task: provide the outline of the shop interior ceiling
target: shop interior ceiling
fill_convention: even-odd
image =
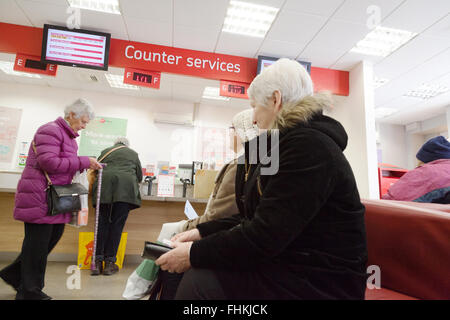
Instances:
[[[450,0],[242,0],[248,2],[280,8],[278,14],[264,38],[251,37],[221,32],[230,0],[119,0],[121,15],[111,14],[81,9],[81,28],[109,32],[115,38],[168,46],[255,58],[259,55],[293,58],[312,62],[312,66],[350,71],[358,62],[365,60],[374,63],[374,77],[388,80],[385,84],[375,89],[375,107],[393,109],[397,112],[378,120],[385,122],[403,125],[445,113],[445,107],[450,105],[450,91],[429,99],[405,97],[405,93],[418,87],[423,83],[439,84],[450,88]],[[160,90],[142,88],[135,90],[111,88],[103,75],[104,71],[99,71],[59,66],[57,78],[45,77],[34,79],[7,75],[0,71],[0,81],[38,84],[55,87],[104,92],[148,98],[165,99],[241,108],[248,107],[248,100],[232,99],[228,101],[206,100],[201,97],[205,86],[218,86],[218,81],[168,74],[162,74]],[[45,23],[65,25],[68,15],[66,11],[69,5],[67,0],[0,0],[0,22],[17,24],[42,28]],[[370,30],[367,25],[370,15],[369,6],[376,6],[380,14],[381,26],[415,32],[417,36],[387,57],[372,56],[349,52]],[[0,53],[0,60],[14,61],[14,55]],[[123,69],[110,67],[108,73],[123,75]],[[92,80],[92,74],[98,81]]]

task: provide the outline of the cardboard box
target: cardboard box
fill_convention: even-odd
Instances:
[[[209,198],[209,197],[212,192],[214,188],[215,179],[218,173],[218,170],[211,170],[197,169],[195,176],[194,193],[193,197],[197,199],[205,199]]]

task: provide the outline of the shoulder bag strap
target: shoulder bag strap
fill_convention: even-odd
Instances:
[[[125,146],[121,146],[114,148],[106,153],[102,158],[97,161],[100,162],[102,161],[109,155],[114,151],[115,151],[119,149],[127,147]]]
[[[49,176],[46,171],[42,169],[43,172],[47,180],[48,184],[48,186],[52,185],[52,183],[49,177]],[[37,152],[36,150],[35,141],[33,140],[32,144],[34,152],[35,152],[37,158]]]

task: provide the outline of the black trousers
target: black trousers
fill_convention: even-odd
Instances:
[[[169,273],[166,271],[161,271],[162,283],[162,293],[160,299],[165,300],[223,300],[227,299],[224,291],[214,271],[207,269],[202,269],[192,268],[183,274]]]
[[[0,277],[13,286],[17,291],[16,299],[40,299],[42,296],[42,290],[44,286],[44,281],[48,255],[56,245],[62,236],[64,231],[65,224],[40,224],[24,223],[25,233],[21,252],[14,262],[0,271]]]
[[[116,202],[112,204],[100,204],[97,238],[96,253],[96,261],[105,261],[116,262],[116,257],[121,238],[121,235],[127,219],[130,209],[130,204],[123,202]]]

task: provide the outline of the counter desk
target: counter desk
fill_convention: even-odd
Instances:
[[[193,207],[199,215],[203,214],[207,203],[207,199],[197,199],[177,197],[159,197],[142,195],[142,207],[131,211],[127,221],[123,232],[128,232],[128,238],[126,248],[125,261],[131,261],[140,262],[144,241],[156,241],[161,229],[162,224],[168,222],[176,222],[187,218],[184,214],[184,208],[186,200],[190,201]],[[0,190],[0,260],[12,261],[17,255],[21,248],[24,235],[24,226],[23,222],[14,220],[13,214],[15,190],[4,188]],[[78,252],[78,232],[94,232],[95,214],[95,210],[90,202],[88,226],[78,228],[67,225],[63,236],[49,257],[49,261],[74,261],[76,264],[76,259]]]

